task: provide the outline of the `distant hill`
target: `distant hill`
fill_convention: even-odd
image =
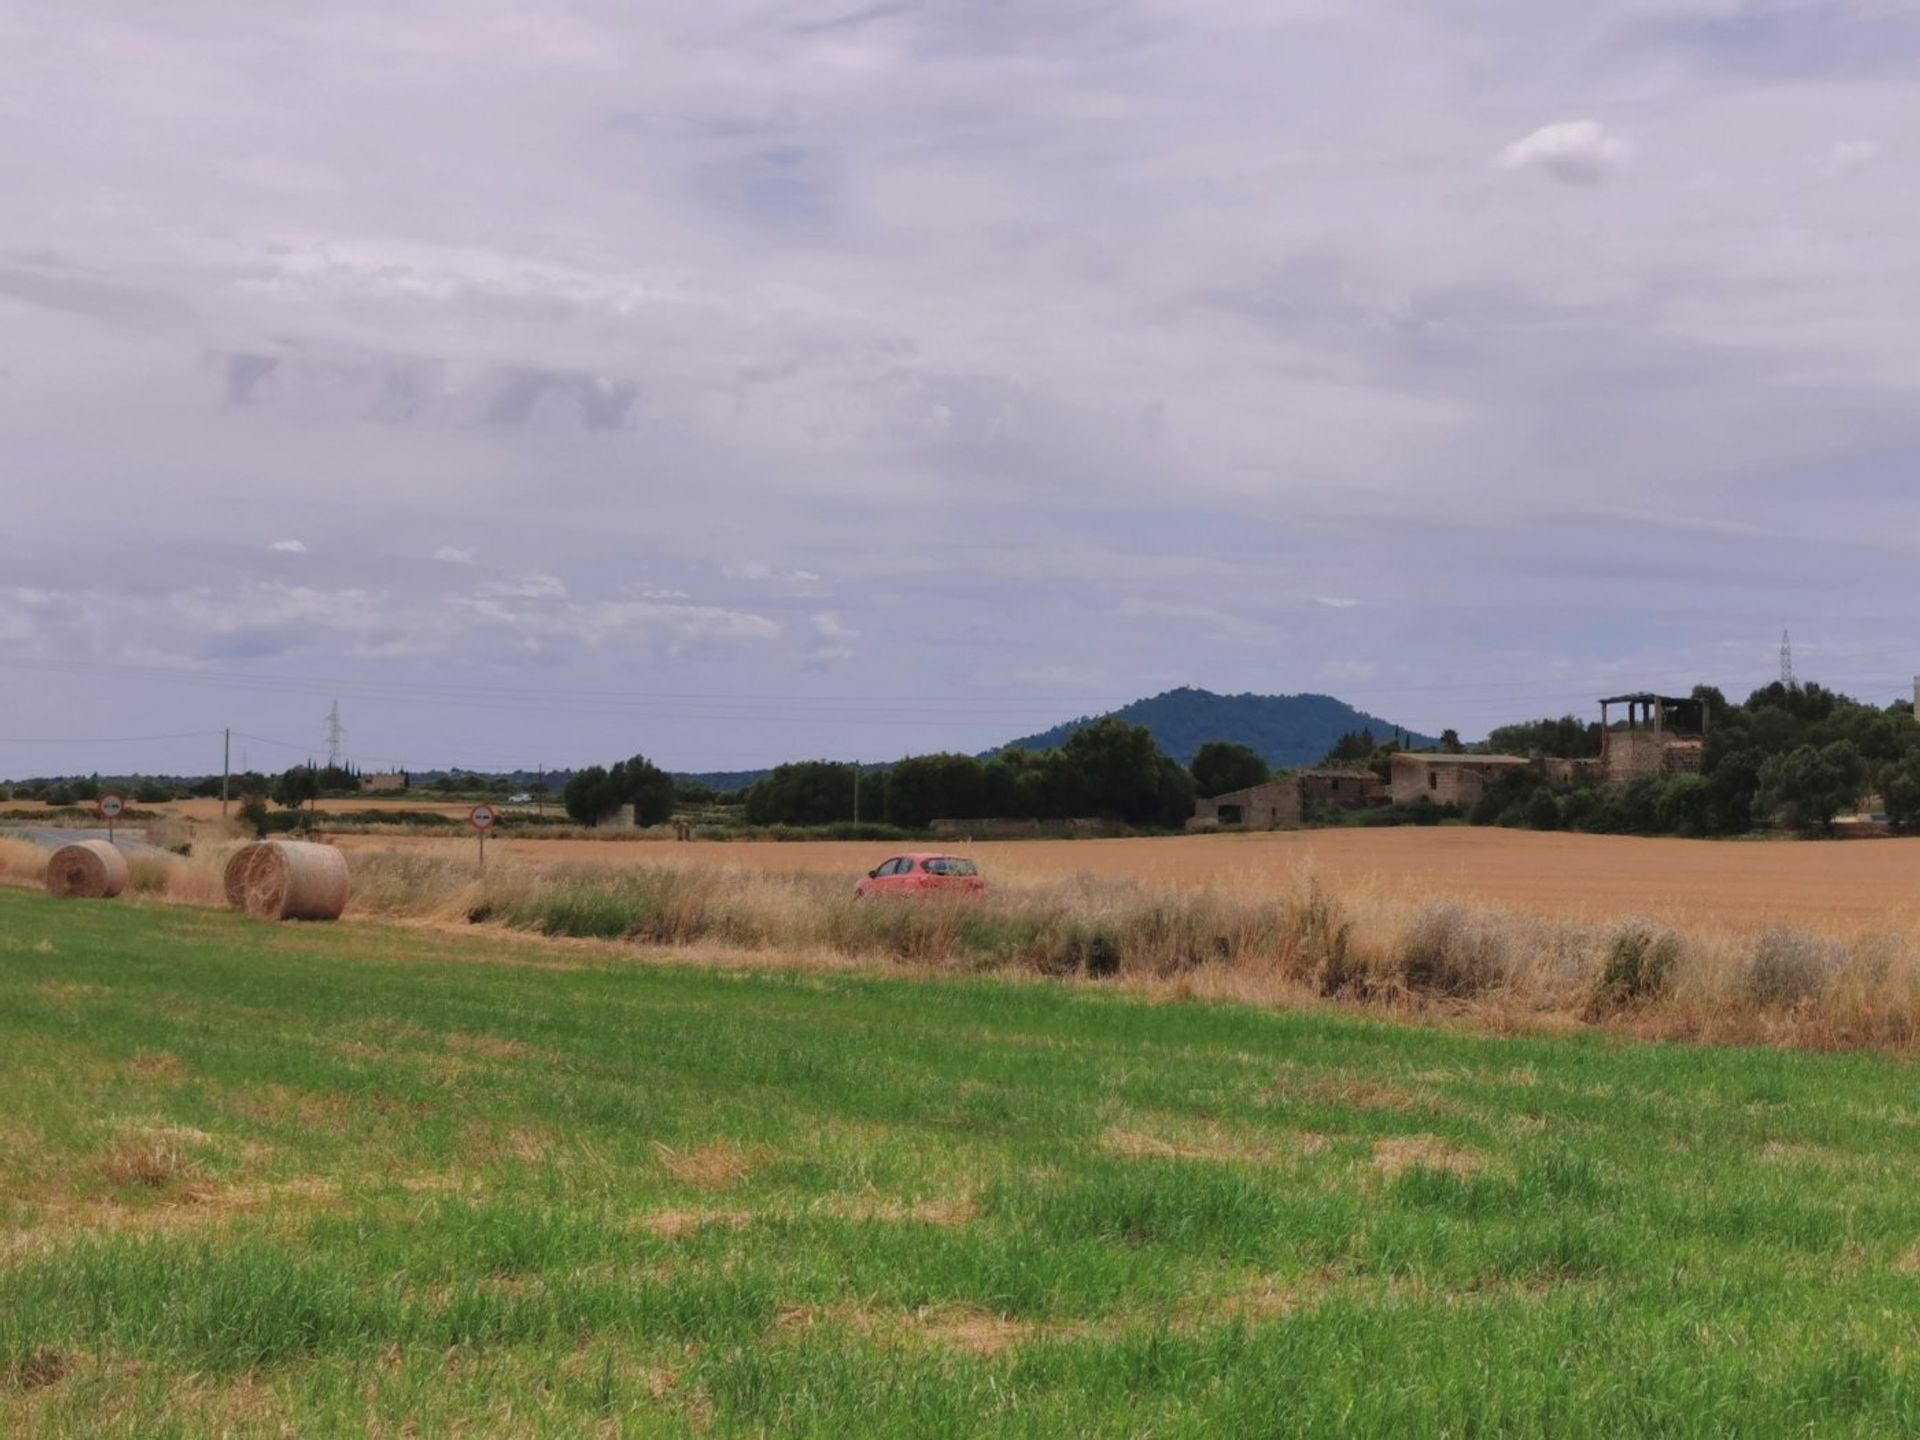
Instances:
[[[1222,695],[1201,689],[1184,687],[1132,703],[1111,713],[1128,722],[1146,727],[1164,751],[1185,765],[1202,744],[1216,739],[1246,744],[1277,769],[1299,767],[1319,762],[1345,732],[1368,728],[1382,742],[1394,737],[1395,723],[1360,711],[1334,697],[1320,694],[1274,695]],[[1045,749],[1061,745],[1072,733],[1099,717],[1083,717],[1017,740],[1002,748]],[[1435,738],[1403,731],[1408,743],[1416,747],[1437,745]]]

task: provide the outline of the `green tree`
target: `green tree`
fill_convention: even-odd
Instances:
[[[744,813],[748,823],[758,825],[821,825],[850,821],[854,814],[854,765],[825,761],[806,761],[780,765],[754,783],[747,793]],[[860,782],[860,808],[863,818],[885,815],[885,786],[882,777],[862,775]]]
[[[310,764],[288,768],[273,782],[272,799],[284,809],[296,809],[310,805],[317,799],[320,792],[317,773]]]
[[[653,825],[665,822],[673,813],[675,794],[672,777],[644,757],[636,755],[611,767],[591,766],[572,773],[562,793],[567,814],[579,824],[596,825],[618,811],[622,805],[632,804],[637,825]]]
[[[1920,750],[1912,750],[1900,759],[1884,767],[1879,776],[1878,785],[1887,816],[1894,828],[1904,833],[1912,829],[1920,818]]]
[[[1498,727],[1489,734],[1487,746],[1492,753],[1525,756],[1537,749],[1547,756],[1566,758],[1587,758],[1599,755],[1601,747],[1601,732],[1598,722],[1586,722],[1570,715],[1552,719],[1544,719]]]
[[[1162,753],[1148,730],[1108,715],[1075,732],[1060,749],[1068,790],[1079,814],[1112,818],[1134,825],[1172,827],[1182,824],[1192,813],[1193,781],[1183,768]]]
[[[1349,766],[1365,764],[1371,760],[1378,746],[1371,729],[1362,729],[1344,732],[1323,758],[1320,764],[1328,766]]]
[[[594,825],[616,811],[620,802],[612,793],[607,768],[596,765],[577,770],[570,776],[563,790],[563,801],[567,814],[579,824]]]
[[[1456,730],[1447,727],[1439,738],[1439,748],[1443,753],[1452,754],[1459,754],[1463,752],[1464,748]]]
[[[1857,800],[1865,779],[1865,767],[1856,747],[1849,741],[1837,741],[1818,749],[1809,744],[1767,759],[1760,768],[1755,810],[1795,829],[1830,828],[1834,817]]]
[[[256,838],[264,838],[267,832],[269,820],[269,813],[266,800],[259,793],[250,793],[242,800],[238,808],[238,819],[252,830]]]
[[[994,815],[990,798],[988,768],[973,757],[956,753],[906,757],[890,767],[885,786],[886,820],[906,829],[923,829],[935,818],[976,819]]]
[[[1252,748],[1242,744],[1215,740],[1202,745],[1195,754],[1189,767],[1197,794],[1212,797],[1262,784],[1270,778],[1270,770],[1265,760]]]

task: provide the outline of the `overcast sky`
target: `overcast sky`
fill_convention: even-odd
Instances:
[[[276,769],[321,749],[321,717],[337,695],[352,757],[368,765],[570,765],[642,751],[677,769],[977,747],[1184,682],[1227,691],[1328,691],[1427,732],[1573,708],[1619,688],[1764,683],[1790,626],[1799,673],[1889,700],[1920,665],[1911,611],[1920,528],[1920,8],[1903,0],[1482,0],[1392,5],[1356,0],[327,0],[0,0],[0,773],[218,767],[217,738],[50,744],[235,728],[252,765]]]

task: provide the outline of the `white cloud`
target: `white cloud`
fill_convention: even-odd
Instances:
[[[1149,618],[1209,626],[1239,637],[1251,637],[1264,633],[1263,627],[1245,618],[1206,604],[1129,598],[1120,603],[1119,613],[1130,618]]]
[[[1861,139],[1836,141],[1830,148],[1821,165],[1822,174],[1828,178],[1838,178],[1867,168],[1881,158],[1884,148],[1876,141]]]
[[[302,541],[295,539],[285,539],[273,542],[268,547],[271,551],[292,554],[303,554],[307,552],[307,547]]]
[[[820,635],[832,639],[842,639],[858,637],[859,632],[848,626],[838,614],[831,612],[815,613],[811,618],[816,630]]]
[[[566,585],[557,577],[545,573],[529,571],[482,583],[475,592],[483,597],[529,599],[565,599],[569,593]]]
[[[458,547],[451,545],[443,545],[434,551],[431,558],[441,563],[470,566],[477,564],[477,550],[472,547]]]
[[[818,585],[822,578],[818,573],[802,568],[778,568],[761,561],[732,562],[722,569],[724,578],[753,582],[772,582],[804,590]]]
[[[1505,169],[1537,169],[1557,180],[1571,184],[1590,185],[1599,183],[1630,160],[1634,151],[1630,142],[1613,134],[1597,121],[1581,120],[1548,124],[1504,148],[1495,163]]]
[[[1356,599],[1348,597],[1328,595],[1315,596],[1315,603],[1321,606],[1334,609],[1349,609],[1357,607],[1362,603]]]

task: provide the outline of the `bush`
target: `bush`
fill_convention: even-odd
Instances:
[[[241,823],[251,828],[257,838],[264,838],[268,831],[270,817],[266,801],[260,794],[250,794],[243,799],[238,808],[238,817]]]
[[[1759,937],[1740,974],[1740,996],[1749,1004],[1761,1009],[1788,1009],[1819,996],[1838,964],[1837,947],[1799,932],[1773,928]]]
[[[1560,803],[1551,791],[1543,788],[1535,794],[1526,806],[1526,823],[1530,828],[1541,831],[1551,831],[1561,829],[1562,819]]]
[[[1395,953],[1397,977],[1410,992],[1459,998],[1475,997],[1505,982],[1508,973],[1506,937],[1494,921],[1474,916],[1455,903],[1436,903],[1423,908],[1401,937]]]
[[[1606,938],[1602,965],[1588,1005],[1588,1019],[1595,1019],[1614,1011],[1659,1000],[1668,993],[1681,951],[1681,938],[1674,932],[1646,921],[1630,920],[1619,923]]]

